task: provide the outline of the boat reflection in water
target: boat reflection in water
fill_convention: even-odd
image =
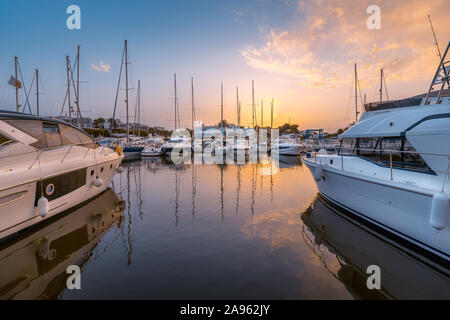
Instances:
[[[104,233],[116,222],[120,223],[124,208],[123,202],[112,189],[107,189],[97,197],[82,206],[60,214],[56,219],[47,223],[39,229],[22,235],[11,242],[0,244],[0,299],[56,299],[65,288],[68,275],[66,271],[69,265],[78,265],[81,269],[92,255],[92,251],[97,245]]]
[[[322,263],[338,280],[342,282],[353,296],[358,299],[450,299],[449,271],[448,266],[439,265],[391,240],[373,230],[368,229],[351,218],[345,210],[334,205],[318,194],[312,203],[301,215],[304,225],[302,233],[303,238]],[[381,273],[381,290],[369,290],[366,283],[369,276],[366,272],[369,265],[376,265],[380,267]]]

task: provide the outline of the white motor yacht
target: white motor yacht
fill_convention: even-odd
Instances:
[[[302,149],[302,145],[288,135],[283,135],[279,137],[277,141],[274,142],[278,144],[278,151],[279,155],[283,155],[298,156],[300,153]],[[271,152],[273,152],[276,150],[273,146]]]
[[[163,154],[162,150],[163,140],[161,139],[148,139],[147,142],[146,146],[144,148],[141,152],[141,157],[150,157],[159,156]]]
[[[162,153],[170,156],[173,152],[177,151],[179,154],[183,154],[185,152],[191,152],[192,150],[191,139],[188,137],[181,136],[179,137],[173,137],[169,139],[166,143],[162,145],[161,149]]]
[[[450,228],[449,224],[450,208],[450,98],[443,95],[445,86],[449,81],[449,68],[444,62],[450,46],[449,44],[427,94],[422,98],[412,98],[389,104],[397,108],[381,108],[366,112],[356,124],[340,135],[341,143],[338,154],[330,155],[324,150],[305,156],[303,161],[313,174],[320,193],[330,201],[345,208],[375,228],[380,228],[408,242],[412,248],[434,255],[448,264],[450,257]],[[438,91],[433,91],[433,86],[438,86]]]
[[[105,190],[110,182],[123,157],[109,148],[100,145],[92,138],[83,131],[65,122],[53,119],[0,110],[0,238],[7,237],[56,215],[61,212],[84,202]]]

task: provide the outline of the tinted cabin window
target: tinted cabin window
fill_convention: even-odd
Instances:
[[[359,138],[358,141],[358,154],[362,157],[367,158],[370,160],[374,161],[378,161],[379,159],[379,139],[377,138]]]
[[[51,148],[52,147],[60,146],[62,145],[62,141],[60,133],[58,124],[44,122],[43,124],[43,128],[47,142],[47,147]]]
[[[355,151],[356,145],[356,139],[351,138],[349,139],[342,139],[341,142],[339,150],[339,154],[346,155],[356,155],[356,149]]]
[[[42,122],[38,120],[4,120],[4,121],[20,130],[37,139],[38,141],[30,145],[39,149],[43,149],[47,147],[47,143],[45,137],[43,129]]]
[[[59,127],[61,132],[62,142],[64,145],[75,144],[89,145],[93,147],[95,146],[93,139],[79,130],[76,129],[69,126],[60,124]]]

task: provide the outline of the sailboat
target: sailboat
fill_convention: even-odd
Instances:
[[[127,40],[125,40],[123,53],[117,88],[116,95],[115,105],[114,110],[112,121],[114,121],[116,111],[118,94],[120,88],[120,84],[122,71],[122,66],[125,65],[125,94],[126,116],[126,138],[123,140],[119,140],[117,141],[121,148],[125,156],[124,160],[130,160],[139,159],[144,148],[145,142],[140,137],[130,136],[129,109],[129,96],[128,91],[130,90],[128,86],[128,53]],[[140,91],[137,99],[140,99]],[[111,130],[112,133],[112,127]]]

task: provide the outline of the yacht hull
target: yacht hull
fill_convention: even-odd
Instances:
[[[0,222],[0,240],[14,235],[19,232],[56,215],[92,198],[106,190],[116,171],[122,160],[122,157],[114,159],[109,159],[83,168],[77,167],[67,171],[55,173],[53,176],[44,178],[42,189],[40,180],[31,181],[23,184],[0,190],[0,215],[2,219]],[[42,196],[42,192],[48,200],[48,213],[42,218],[38,213],[37,200]],[[54,185],[54,192],[49,196],[47,188],[49,184]],[[78,178],[74,179],[73,173],[77,173]],[[93,182],[98,178],[97,187]]]
[[[301,145],[294,145],[283,147],[285,146],[280,145],[279,148],[279,155],[282,155],[295,156],[299,155],[301,151]]]
[[[449,226],[437,233],[430,224],[430,213],[433,194],[426,190],[422,192],[378,181],[371,181],[355,174],[350,174],[336,170],[329,170],[325,167],[322,172],[321,179],[316,182],[319,192],[329,200],[367,221],[412,243],[417,247],[427,251],[443,259],[447,264],[450,260],[450,230]],[[313,160],[305,158],[304,162],[314,176],[317,165]]]

